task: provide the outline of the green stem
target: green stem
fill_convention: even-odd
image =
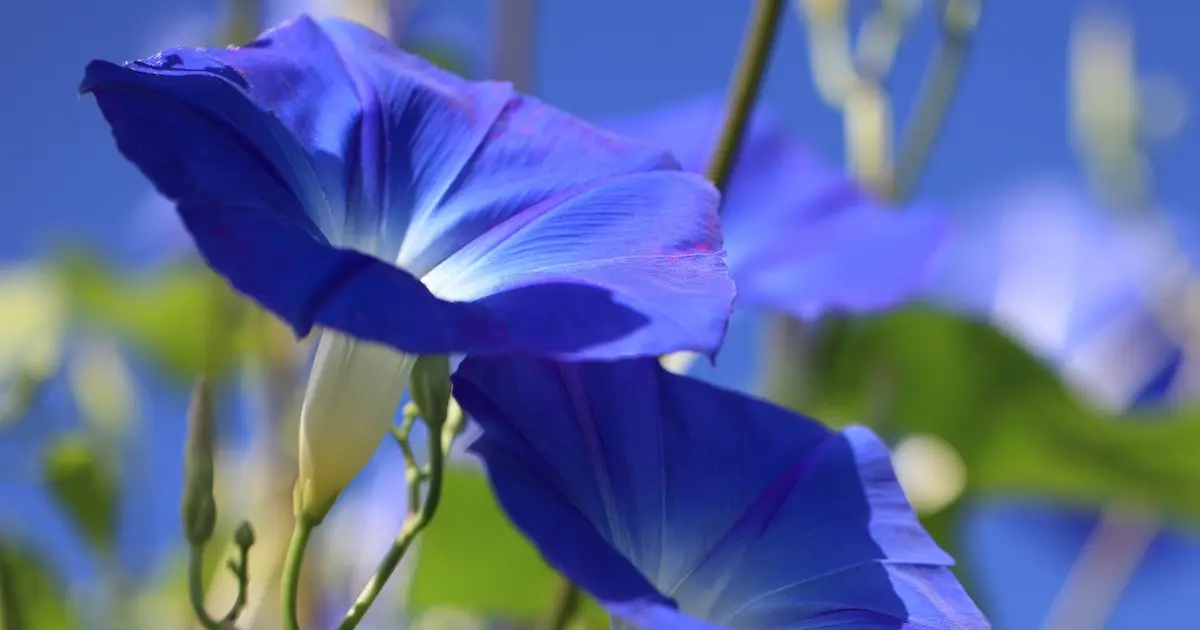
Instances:
[[[300,584],[300,577],[304,555],[310,538],[315,526],[311,519],[298,515],[284,565],[281,587],[283,619],[287,630],[299,630],[297,598]]]
[[[892,180],[891,198],[898,201],[906,200],[912,195],[922,176],[935,143],[943,128],[947,113],[956,93],[969,50],[977,16],[965,19],[961,14],[974,9],[973,0],[947,0],[941,41],[934,60],[926,74],[914,112],[902,136],[895,162],[895,170]]]
[[[430,426],[427,434],[429,459],[428,490],[423,504],[418,511],[410,511],[397,537],[354,603],[347,612],[337,630],[350,630],[356,627],[372,605],[416,538],[433,518],[440,502],[446,451],[443,441],[443,426]],[[410,484],[409,493],[420,492],[419,476],[416,482]]]
[[[707,172],[708,177],[718,189],[723,191],[733,170],[749,118],[760,91],[762,81],[776,37],[784,5],[783,0],[758,0],[754,15],[746,30],[739,59],[729,91],[726,118]]]
[[[234,560],[229,560],[227,566],[237,579],[238,588],[234,603],[224,618],[226,624],[232,625],[240,616],[248,602],[249,580],[249,552],[255,541],[253,529],[247,520],[240,524],[235,537],[235,542],[238,549],[238,558]]]
[[[188,576],[188,587],[189,599],[194,613],[197,619],[206,630],[223,630],[221,622],[210,616],[205,605],[205,596],[203,580],[203,564],[204,544],[192,544],[189,549]]]
[[[808,407],[812,400],[813,381],[812,377],[810,333],[800,321],[787,316],[772,314],[768,322],[763,341],[767,365],[763,396],[776,404],[798,412],[809,411]]]
[[[402,424],[392,429],[393,435],[402,452],[405,463],[406,486],[410,489],[407,493],[408,513],[415,513],[419,511],[421,506],[421,498],[419,489],[422,478],[421,470],[411,446],[409,439],[412,428],[418,416],[418,410],[414,404],[410,403],[404,407]]]
[[[560,582],[555,597],[553,606],[542,630],[564,630],[578,612],[582,599],[580,588],[564,576]]]

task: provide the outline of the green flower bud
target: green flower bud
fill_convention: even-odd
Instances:
[[[189,412],[184,457],[184,489],[182,501],[182,517],[187,540],[194,545],[204,544],[211,538],[216,520],[216,507],[213,495],[215,426],[211,390],[206,379],[202,377],[196,380]]]
[[[417,408],[422,419],[433,429],[441,427],[445,424],[451,398],[451,390],[449,360],[447,356],[420,356],[412,370],[410,395]]]
[[[253,546],[256,541],[256,536],[253,528],[250,522],[246,521],[242,521],[235,530],[234,537],[235,544],[242,549],[247,549]]]

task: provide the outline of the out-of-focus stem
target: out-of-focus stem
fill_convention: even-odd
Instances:
[[[745,33],[739,58],[728,92],[725,121],[707,171],[707,175],[717,188],[723,190],[734,167],[748,121],[758,96],[777,34],[780,20],[783,10],[783,0],[758,0],[754,13]]]
[[[534,88],[534,80],[536,24],[536,0],[494,0],[492,9],[494,25],[493,40],[493,78],[512,82],[519,91],[530,94]]]
[[[1103,630],[1120,597],[1159,531],[1159,518],[1151,514],[1141,514],[1118,503],[1105,508],[1094,530],[1077,559],[1042,626],[1042,630]]]
[[[863,25],[859,37],[856,42],[855,63],[858,75],[881,81],[891,73],[897,51],[914,16],[920,10],[921,0],[880,0],[878,9],[869,15]]]
[[[1126,20],[1110,11],[1092,11],[1084,14],[1073,26],[1070,40],[1071,118],[1074,140],[1080,160],[1089,172],[1092,185],[1108,205],[1125,210],[1145,207],[1147,187],[1142,140],[1139,133],[1140,103],[1133,34]]]
[[[955,95],[979,18],[982,0],[944,0],[945,4],[943,14],[940,43],[933,62],[926,74],[914,112],[903,133],[895,161],[895,171],[891,179],[890,197],[897,200],[906,200],[914,191],[924,172],[934,145],[941,132],[947,113]]]
[[[809,49],[810,72],[819,96],[832,108],[838,109],[842,107],[847,91],[857,78],[846,20],[846,0],[798,0],[797,7],[807,28],[807,38]]]
[[[893,179],[892,147],[893,137],[893,119],[890,101],[880,82],[872,78],[863,77],[857,79],[847,93],[843,105],[843,116],[848,166],[862,184],[879,193],[887,195],[891,188]]]
[[[810,366],[811,345],[808,332],[800,321],[781,315],[769,317],[763,341],[767,364],[764,395],[774,403],[799,412],[805,411],[811,399],[812,389]]]

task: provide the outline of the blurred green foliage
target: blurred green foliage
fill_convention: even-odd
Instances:
[[[822,418],[866,418],[872,416],[872,380],[884,372],[890,382],[887,394],[890,411],[879,428],[884,435],[932,434],[952,445],[967,466],[965,497],[1003,495],[1038,496],[1069,503],[1097,505],[1115,499],[1146,503],[1174,517],[1200,522],[1200,457],[1200,415],[1190,410],[1116,418],[1090,407],[1072,393],[1049,367],[985,322],[914,306],[885,316],[850,323],[816,356],[817,400],[809,411]],[[935,523],[937,533],[946,539],[948,523]]]
[[[409,602],[417,613],[441,606],[459,607],[491,619],[519,622],[535,622],[548,613],[560,579],[524,537],[511,525],[494,498],[487,479],[481,472],[464,468],[448,468],[444,482],[443,497],[435,523],[423,533]],[[587,599],[576,618],[593,630],[602,630],[609,625],[607,616],[595,602]]]
[[[117,473],[114,469],[115,458],[103,451],[101,445],[88,434],[80,432],[65,435],[54,441],[46,451],[42,463],[44,480],[55,499],[66,509],[72,521],[93,549],[105,555],[113,553],[116,543],[118,486]]]
[[[0,541],[0,630],[70,630],[81,627],[77,616],[67,604],[65,594],[54,578],[45,568],[46,564],[14,541]]]
[[[170,375],[182,381],[188,381],[202,371],[219,375],[228,373],[235,366],[240,354],[250,348],[246,331],[245,304],[224,281],[198,262],[187,262],[160,268],[148,275],[133,277],[119,273],[84,251],[70,251],[59,258],[56,268],[72,302],[72,312],[85,323],[131,343]]]

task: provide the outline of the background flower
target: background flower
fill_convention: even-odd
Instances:
[[[1062,373],[1085,396],[1106,410],[1122,411],[1143,404],[1188,396],[1185,354],[1193,342],[1185,304],[1194,286],[1195,270],[1163,216],[1153,212],[1113,213],[1063,181],[1035,181],[995,196],[957,215],[953,235],[940,253],[924,295],[939,305],[991,321]]]
[[[810,321],[829,311],[873,311],[892,307],[913,295],[942,236],[942,218],[922,207],[892,208],[858,185],[850,175],[823,160],[819,154],[799,141],[770,107],[761,104],[754,112],[722,201],[722,219],[730,269],[737,283],[739,305],[743,308],[768,308]],[[724,98],[710,94],[629,117],[605,120],[604,126],[671,149],[688,171],[705,172],[724,119]]]

